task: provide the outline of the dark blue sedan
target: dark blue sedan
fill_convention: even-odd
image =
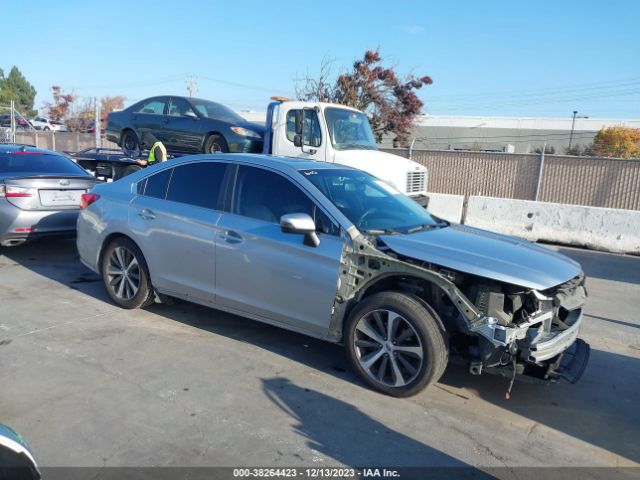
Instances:
[[[151,147],[154,142],[161,141],[170,152],[186,153],[199,152],[209,153],[226,152],[242,152],[247,153],[260,152],[262,148],[264,126],[246,121],[236,113],[224,105],[201,99],[173,96],[159,96],[143,100],[121,111],[110,113],[105,132],[107,139],[116,143],[126,150],[137,150]]]

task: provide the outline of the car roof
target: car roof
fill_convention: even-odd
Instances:
[[[168,162],[172,164],[188,163],[196,161],[213,160],[223,160],[230,163],[252,164],[258,166],[262,166],[274,168],[283,171],[296,171],[312,169],[319,170],[338,169],[343,170],[345,169],[354,170],[353,168],[343,165],[326,162],[293,157],[287,157],[274,155],[258,154],[226,153],[228,154],[210,154],[190,155],[177,158]]]
[[[50,150],[37,148],[32,146],[20,144],[0,144],[0,153],[5,153],[19,151],[33,153],[37,153],[45,155],[47,154],[52,155],[65,156],[61,153]]]

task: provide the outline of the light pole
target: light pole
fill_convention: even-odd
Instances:
[[[587,116],[577,116],[578,111],[573,111],[573,116],[569,142],[568,151],[571,151],[572,142],[573,138],[574,131],[576,118],[590,118]]]

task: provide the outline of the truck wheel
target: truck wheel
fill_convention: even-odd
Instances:
[[[138,171],[142,169],[142,167],[138,165],[130,165],[125,168],[118,169],[115,174],[113,180],[115,181]]]
[[[422,305],[418,300],[399,292],[381,292],[366,298],[356,306],[350,315],[346,325],[345,345],[352,365],[361,378],[371,387],[386,394],[397,397],[405,397],[413,395],[439,380],[448,363],[448,349],[445,336],[436,313]]]
[[[228,153],[229,149],[226,140],[220,135],[216,134],[212,134],[205,139],[204,149],[204,153]]]
[[[140,145],[137,137],[135,133],[131,130],[126,130],[122,136],[121,143],[121,147],[125,150],[136,151],[140,149]]]
[[[150,305],[153,301],[153,293],[147,266],[142,253],[134,242],[127,238],[121,237],[116,239],[108,245],[102,257],[101,272],[107,292],[114,302],[125,309],[133,309]]]

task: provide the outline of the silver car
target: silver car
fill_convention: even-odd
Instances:
[[[102,276],[110,298],[124,308],[142,307],[169,297],[177,297],[334,342],[344,344],[354,369],[368,385],[393,396],[411,396],[440,378],[450,360],[465,364],[472,374],[495,373],[512,380],[522,375],[545,382],[563,379],[574,382],[581,376],[589,356],[589,345],[577,338],[585,297],[584,276],[579,265],[562,255],[528,242],[440,220],[384,182],[361,171],[333,164],[266,156],[237,154],[188,156],[142,170],[114,183],[98,185],[84,196],[87,205],[78,218],[77,245],[82,262]]]
[[[86,192],[95,184],[97,180],[68,158],[56,152],[19,145],[0,145],[0,246],[15,246],[37,237],[55,235],[75,235],[75,228],[82,194]]]

